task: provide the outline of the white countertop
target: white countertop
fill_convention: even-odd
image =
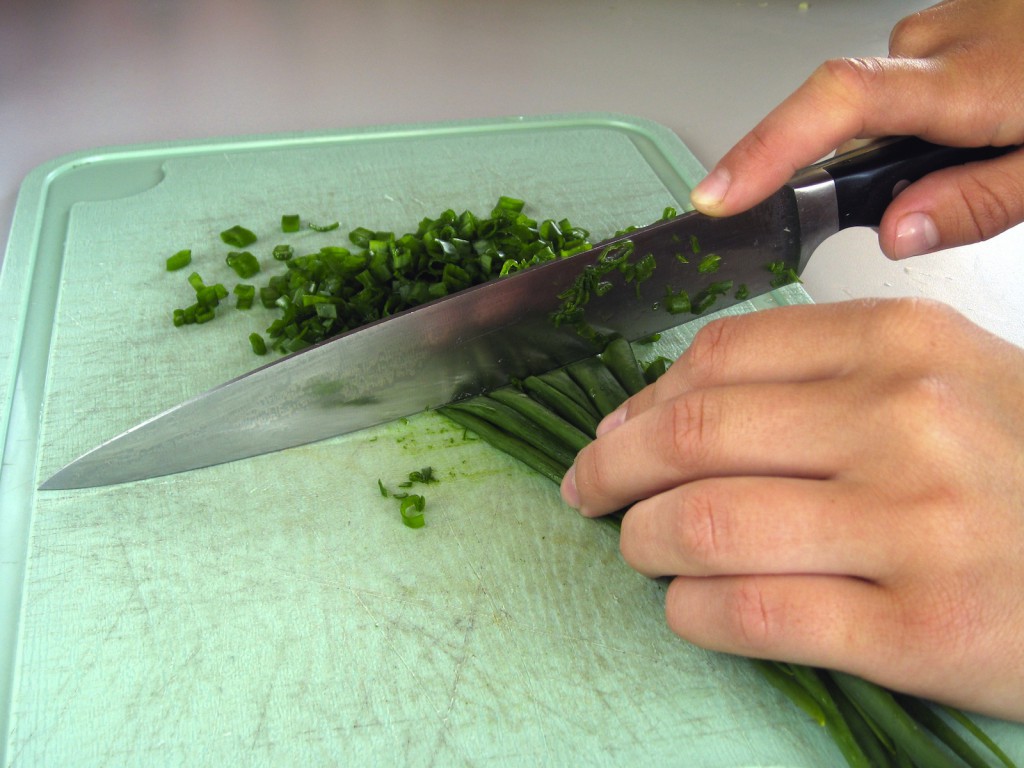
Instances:
[[[82,0],[61,4],[6,0],[0,7],[0,226],[5,245],[19,185],[30,169],[59,155],[96,147],[228,135],[331,129],[424,121],[588,111],[621,112],[655,120],[673,129],[707,167],[826,58],[845,55],[883,55],[893,23],[929,2],[882,0],[649,0],[644,3],[522,0],[512,3],[427,0],[293,0]],[[870,230],[838,234],[819,249],[804,275],[806,289],[817,302],[865,296],[923,296],[948,301],[986,328],[1024,345],[1024,257],[1024,228],[1018,227],[987,243],[893,264],[883,257]]]

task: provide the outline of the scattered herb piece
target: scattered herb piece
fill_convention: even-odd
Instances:
[[[286,214],[281,216],[281,230],[285,233],[292,233],[300,231],[300,216],[296,214]]]
[[[701,254],[701,249],[699,241],[696,235],[690,235],[690,244],[691,252],[695,255]]]
[[[746,284],[740,284],[736,291],[734,295],[737,300],[743,301],[748,299],[750,295],[750,291]]]
[[[200,275],[196,272],[192,272],[188,277],[188,281],[195,291],[195,303],[188,307],[174,310],[172,316],[173,324],[177,327],[194,324],[201,324],[211,321],[215,316],[215,309],[228,294],[227,290],[222,284],[206,285]]]
[[[686,290],[682,289],[677,293],[673,292],[671,288],[667,286],[666,291],[666,296],[663,302],[663,306],[668,313],[673,315],[687,313],[692,310],[692,306],[690,298]]]
[[[715,272],[720,268],[721,262],[721,257],[717,254],[707,254],[699,263],[697,267],[697,272],[704,274],[710,274]]]
[[[228,266],[232,268],[240,278],[246,279],[255,275],[260,271],[259,260],[249,251],[230,251],[225,260]]]
[[[425,523],[424,515],[425,499],[422,495],[411,494],[400,500],[400,510],[403,524],[410,528],[414,529],[423,527]]]
[[[650,278],[656,268],[656,260],[653,254],[648,254],[633,264],[627,265],[623,270],[625,282],[636,282],[639,293],[639,283],[640,283]]]
[[[788,284],[802,282],[799,276],[794,269],[785,262],[786,261],[779,261],[769,262],[765,267],[775,276],[770,282],[771,288],[778,288]]]
[[[733,286],[733,281],[727,280],[712,283],[694,298],[692,312],[698,315],[702,314],[712,307],[718,300],[723,295],[729,292]]]
[[[427,484],[439,481],[434,476],[432,467],[428,466],[423,468],[420,470],[411,472],[408,477],[410,482]]]
[[[257,241],[256,235],[251,231],[239,225],[234,226],[221,232],[220,235],[221,240],[228,245],[238,248],[243,248]]]
[[[257,355],[261,356],[267,354],[267,348],[266,343],[262,336],[258,333],[254,332],[249,335],[249,341],[253,351]]]
[[[183,268],[191,263],[192,253],[190,249],[182,249],[166,259],[166,271],[175,271]]]
[[[335,221],[325,225],[316,224],[311,222],[308,225],[310,229],[319,232],[327,232],[335,230],[340,227],[340,221]]]
[[[294,248],[288,244],[281,244],[274,247],[272,254],[273,258],[278,261],[286,261],[292,258],[294,254]]]
[[[432,468],[428,466],[416,471],[410,472],[407,480],[399,483],[398,487],[404,490],[396,492],[389,490],[384,484],[382,480],[378,479],[378,490],[383,498],[393,498],[400,502],[399,508],[403,523],[409,528],[419,528],[424,526],[424,512],[426,501],[422,495],[412,494],[405,490],[417,483],[428,484],[438,482]]]
[[[648,383],[652,383],[662,376],[671,365],[673,361],[665,356],[659,356],[643,366],[643,372],[645,379]]]
[[[236,303],[235,305],[237,309],[250,309],[253,304],[255,296],[255,286],[247,284],[236,284],[233,290],[233,292],[236,297]]]

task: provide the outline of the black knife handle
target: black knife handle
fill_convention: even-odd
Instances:
[[[878,227],[883,214],[897,193],[907,185],[934,171],[971,162],[990,159],[1017,150],[1018,146],[994,147],[990,146],[966,148],[941,146],[913,137],[880,140],[815,165],[826,172],[834,179],[839,218],[839,229],[861,226]]]

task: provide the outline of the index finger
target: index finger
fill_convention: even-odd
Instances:
[[[942,70],[925,59],[868,57],[832,59],[820,65],[804,83],[748,133],[720,161],[709,175],[692,191],[692,202],[698,210],[715,217],[735,214],[754,206],[789,180],[797,170],[814,163],[848,140],[893,135],[916,135],[924,138],[954,140],[954,136],[938,135],[952,122],[948,113],[950,87]]]
[[[599,425],[598,435],[604,434],[628,419],[639,415],[658,403],[695,389],[715,386],[764,383],[801,382],[832,377],[857,365],[869,349],[876,364],[881,358],[879,353],[892,343],[891,326],[914,322],[916,300],[882,301],[867,299],[820,305],[795,305],[719,318],[700,329],[687,349],[660,379],[629,399]],[[907,361],[901,354],[900,363]]]

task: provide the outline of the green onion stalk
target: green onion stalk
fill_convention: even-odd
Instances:
[[[825,730],[850,768],[913,766],[917,768],[992,767],[1016,768],[1014,762],[963,712],[890,691],[863,679],[835,671],[794,664],[751,659],[762,678]],[[664,372],[670,362],[662,357],[643,365],[636,358],[632,345],[622,338],[612,338],[598,356],[438,409],[442,415],[558,484],[579,450],[593,439],[600,419]],[[605,518],[617,525],[621,515]]]

